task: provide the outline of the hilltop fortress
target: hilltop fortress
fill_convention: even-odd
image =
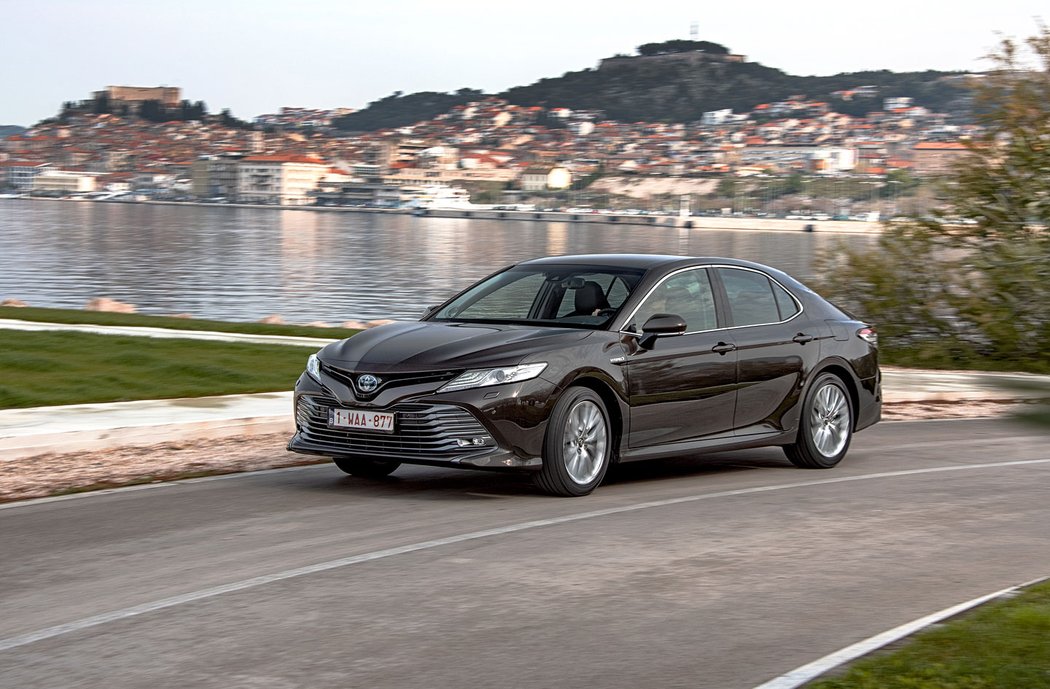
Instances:
[[[157,101],[165,107],[177,107],[180,103],[182,90],[178,87],[169,87],[163,86],[155,87],[109,86],[101,91],[93,92],[93,97],[96,102],[106,98],[111,103],[122,103],[137,107],[147,101]]]

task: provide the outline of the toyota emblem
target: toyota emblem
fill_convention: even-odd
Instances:
[[[369,374],[358,376],[357,382],[357,386],[360,392],[365,393],[372,393],[378,388],[380,381],[376,376]]]

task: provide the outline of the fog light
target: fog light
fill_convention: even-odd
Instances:
[[[483,437],[465,438],[461,438],[456,440],[458,447],[484,446],[490,441],[490,437],[484,436]]]

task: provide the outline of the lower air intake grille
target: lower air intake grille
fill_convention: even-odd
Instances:
[[[414,403],[404,403],[382,410],[395,413],[395,432],[391,434],[350,429],[335,429],[328,426],[328,408],[343,406],[333,398],[316,395],[304,395],[299,398],[296,410],[296,418],[302,438],[310,444],[335,455],[367,455],[372,457],[411,458],[441,460],[450,459],[490,449],[495,445],[490,439],[484,446],[461,447],[457,441],[464,438],[489,437],[489,433],[473,415],[461,408],[449,405]]]

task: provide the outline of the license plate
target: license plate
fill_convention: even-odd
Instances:
[[[328,412],[328,422],[330,427],[335,428],[362,430],[389,433],[393,433],[395,414],[386,412],[377,412],[369,410],[330,408]]]

